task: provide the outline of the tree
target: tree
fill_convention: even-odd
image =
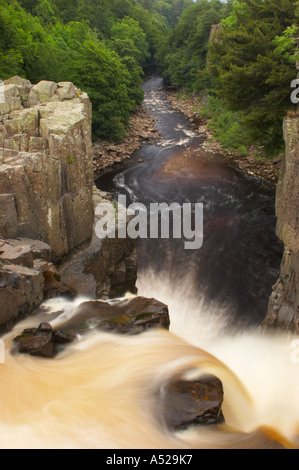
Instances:
[[[134,102],[131,101],[127,89],[130,79],[128,72],[120,60],[116,53],[107,48],[104,44],[87,39],[82,46],[78,58],[73,65],[73,69],[71,73],[71,78],[74,83],[88,93],[93,105],[93,131],[95,136],[103,137],[118,141],[122,140],[126,133],[126,128],[128,124],[130,113],[134,107]]]
[[[295,74],[295,66],[289,58],[295,54],[295,42],[289,37],[287,42],[284,32],[293,25],[295,14],[295,0],[246,0],[233,3],[233,12],[229,17],[222,21],[222,27],[215,40],[211,42],[209,54],[210,72],[213,76],[216,93],[230,111],[242,111],[244,115],[244,122],[253,141],[263,144],[266,151],[270,153],[281,148],[283,142],[282,129],[282,118],[290,105],[289,97],[290,83]]]
[[[184,11],[177,25],[160,46],[157,56],[158,60],[161,65],[163,75],[165,80],[179,87],[183,87],[190,90],[198,90],[202,87],[199,78],[199,73],[206,68],[206,59],[211,28],[213,24],[219,23],[224,16],[227,9],[226,5],[217,0],[201,0]]]

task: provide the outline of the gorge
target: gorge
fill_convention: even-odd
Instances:
[[[93,181],[91,147],[90,100],[70,83],[44,83],[33,86],[15,77],[6,84],[11,98],[10,108],[2,111],[1,208],[1,239],[0,315],[5,347],[5,363],[0,365],[1,380],[5,385],[1,392],[0,426],[3,448],[169,448],[173,449],[232,448],[291,448],[299,446],[298,363],[293,361],[291,343],[298,333],[298,231],[297,205],[298,197],[298,116],[288,116],[285,121],[286,157],[277,193],[277,237],[274,205],[275,189],[265,181],[244,173],[220,155],[202,150],[203,139],[179,112],[174,111],[165,97],[162,79],[153,75],[146,81],[144,106],[155,120],[160,136],[155,143],[146,143],[127,161]],[[112,306],[126,295],[136,300],[135,284],[140,297],[156,300],[169,308],[170,329],[149,329],[141,334],[130,336],[94,329],[51,360],[11,353],[12,340],[25,329],[46,321],[59,330],[85,302],[106,299]],[[94,209],[103,201],[115,201],[119,194],[125,194],[130,202],[200,203],[204,204],[204,243],[200,250],[186,251],[181,239],[108,240],[101,243],[94,235]],[[174,377],[197,377],[200,371],[215,374],[223,382],[225,422],[209,429],[197,426],[176,432],[170,431],[161,417],[163,402],[156,399]],[[58,290],[44,302],[45,272],[51,272]]]

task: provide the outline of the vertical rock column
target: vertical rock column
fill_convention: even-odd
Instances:
[[[280,277],[274,287],[270,300],[267,315],[262,325],[262,328],[278,328],[299,334],[299,115],[295,114],[289,116],[284,119],[284,133],[286,145],[286,150],[280,177],[277,189],[276,204],[277,222],[277,234],[284,244],[284,253],[282,261]]]
[[[284,120],[283,127],[285,143],[285,153],[276,195],[277,234],[284,244],[284,253],[282,261],[280,277],[273,288],[273,292],[270,298],[268,311],[265,319],[261,327],[262,329],[277,328],[291,332],[295,334],[299,334],[299,114],[297,105],[297,111],[290,113]],[[297,60],[297,71],[299,68],[299,63]]]
[[[92,240],[94,219],[93,196],[93,178],[91,128],[91,103],[87,95],[79,90],[70,82],[56,83],[44,80],[33,86],[30,82],[19,77],[13,77],[5,82],[4,90],[5,102],[0,104],[0,332],[7,331],[19,319],[30,314],[44,299],[45,279],[43,273],[44,261],[57,261],[68,255],[76,248]],[[37,245],[47,247],[47,257],[44,256],[44,249],[35,251]]]
[[[60,259],[92,237],[94,212],[92,202],[93,180],[91,132],[91,103],[87,95],[76,88],[72,83],[66,82],[58,83],[43,81],[34,86],[17,76],[5,83],[5,103],[1,105],[0,142],[0,237],[5,238],[27,237],[41,240],[49,244],[53,251],[54,259]]]

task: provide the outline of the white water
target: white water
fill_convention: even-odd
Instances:
[[[272,439],[277,438],[288,447],[299,446],[299,365],[291,361],[291,338],[262,336],[254,332],[225,332],[230,308],[218,309],[217,305],[206,306],[192,295],[192,285],[188,279],[175,288],[156,276],[140,273],[138,294],[156,298],[168,304],[171,317],[171,331],[152,331],[136,337],[119,336],[98,332],[84,338],[53,360],[10,354],[11,341],[23,328],[36,325],[54,311],[60,310],[63,316],[50,322],[55,328],[73,312],[73,304],[59,300],[48,302],[48,312],[39,317],[32,317],[21,323],[5,338],[6,350],[5,364],[0,364],[0,418],[1,448],[43,449],[133,449],[148,448],[152,449],[247,448],[272,448]],[[227,424],[219,428],[199,428],[176,434],[170,433],[159,419],[160,413],[156,393],[169,379],[183,372],[205,370],[216,374],[223,382],[225,397],[223,410]]]

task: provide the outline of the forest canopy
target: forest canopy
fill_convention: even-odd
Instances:
[[[241,0],[222,3],[218,0],[200,0],[183,12],[178,23],[159,47],[158,55],[161,71],[166,81],[186,91],[208,97],[208,104],[203,111],[211,118],[211,125],[215,135],[226,147],[246,153],[251,144],[262,147],[265,154],[273,155],[280,152],[283,146],[282,119],[291,106],[290,97],[290,83],[296,76],[295,56],[298,33],[298,2],[294,0]]]

